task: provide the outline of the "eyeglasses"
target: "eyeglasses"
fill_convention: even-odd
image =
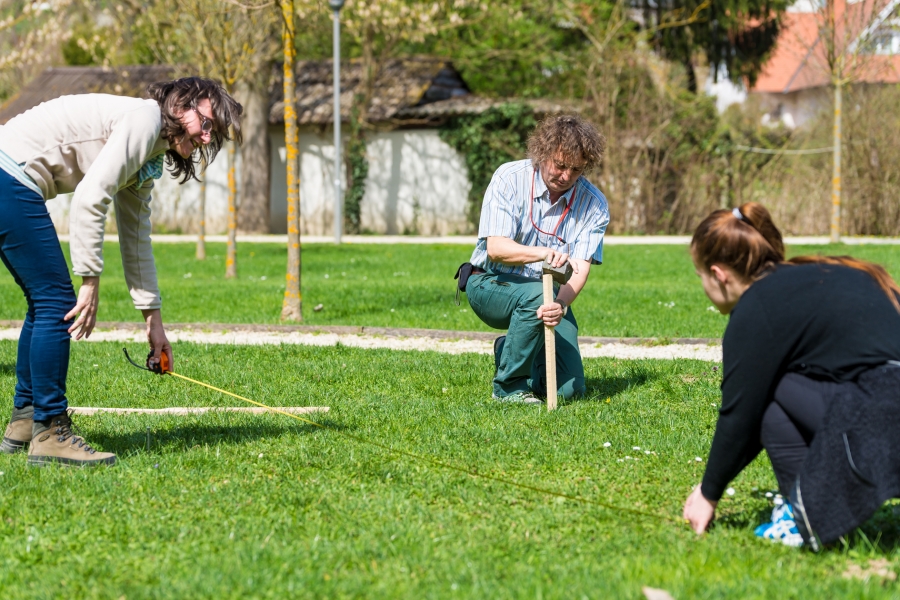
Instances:
[[[556,169],[560,171],[570,172],[572,175],[581,174],[584,170],[586,166],[585,164],[575,166],[577,165],[567,165],[556,160],[553,160],[553,164]]]
[[[214,127],[214,121],[201,113],[196,107],[192,107],[192,110],[200,117],[201,121],[201,131],[205,133],[211,133]]]

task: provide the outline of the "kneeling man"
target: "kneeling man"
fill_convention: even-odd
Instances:
[[[504,164],[494,174],[485,194],[480,221],[478,242],[471,259],[473,270],[465,289],[472,310],[490,327],[509,330],[494,343],[496,373],[493,380],[493,397],[504,402],[541,403],[537,396],[546,396],[546,367],[544,357],[544,326],[555,326],[558,394],[567,399],[585,392],[583,364],[577,342],[577,323],[570,307],[586,283],[592,264],[601,264],[603,236],[610,219],[605,196],[582,175],[601,163],[606,140],[591,124],[576,116],[559,116],[546,119],[536,129],[528,141],[528,159]],[[570,263],[575,271],[568,283],[555,289],[555,302],[543,305],[542,263],[545,259],[555,267]]]

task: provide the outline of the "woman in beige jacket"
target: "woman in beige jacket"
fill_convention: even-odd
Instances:
[[[17,379],[13,413],[0,450],[11,454],[29,446],[28,465],[41,465],[52,462],[81,465],[115,464],[115,454],[98,452],[72,433],[65,394],[70,338],[88,337],[95,326],[103,261],[103,233],[109,205],[114,204],[125,278],[135,306],[143,314],[152,355],[148,362],[157,365],[163,352],[172,365],[172,350],[162,325],[160,298],[150,240],[150,200],[154,180],[162,176],[164,164],[181,184],[196,176],[198,167],[212,161],[226,139],[241,141],[241,107],[217,82],[197,76],[150,85],[150,100],[99,94],[65,96],[46,102],[11,119],[0,132],[0,257],[26,295],[28,310],[18,344]],[[73,193],[70,215],[70,248],[73,272],[83,279],[77,297],[45,202],[61,193]]]

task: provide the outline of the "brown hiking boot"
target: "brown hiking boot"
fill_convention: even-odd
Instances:
[[[2,443],[0,443],[0,452],[11,454],[24,450],[32,439],[33,415],[34,411],[33,406],[29,406],[19,409],[14,409],[9,423],[5,431]]]
[[[69,413],[65,413],[52,417],[49,421],[49,428],[35,434],[31,442],[28,455],[27,464],[31,466],[42,466],[53,463],[74,466],[114,465],[116,461],[116,455],[112,453],[98,452],[86,443],[83,438],[75,435],[72,430],[72,421]]]

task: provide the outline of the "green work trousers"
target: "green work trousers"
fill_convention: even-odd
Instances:
[[[470,276],[466,288],[468,301],[476,315],[489,326],[499,329],[507,329],[505,342],[495,346],[495,363],[498,367],[493,383],[493,394],[498,397],[530,391],[540,396],[546,396],[546,364],[544,348],[544,322],[537,317],[536,311],[543,303],[543,282],[516,275],[489,272]],[[578,326],[571,308],[555,330],[558,394],[567,399],[584,393],[585,385],[583,365],[577,341]]]

